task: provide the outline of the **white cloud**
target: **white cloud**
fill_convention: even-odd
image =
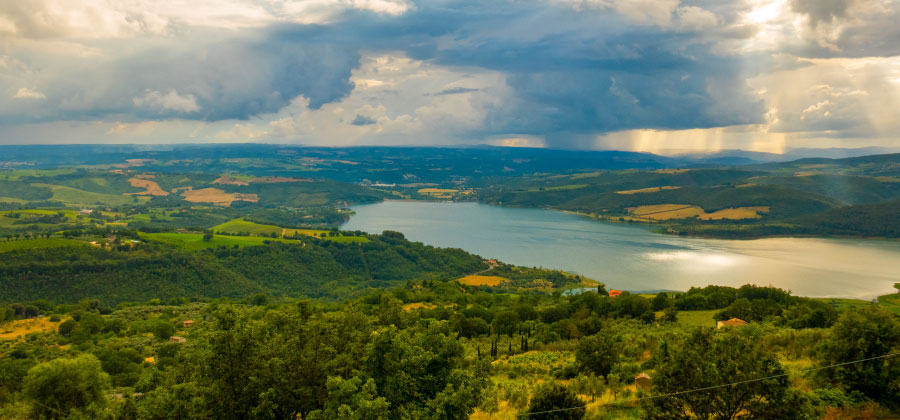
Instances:
[[[824,100],[808,107],[801,112],[800,120],[805,120],[809,117],[810,118],[815,118],[830,117],[831,115],[829,108],[834,106],[834,103],[829,100]]]
[[[762,74],[748,81],[770,108],[777,109],[777,121],[769,126],[769,132],[794,133],[805,133],[810,136],[821,136],[850,138],[861,137],[895,137],[900,130],[900,121],[896,117],[896,110],[900,105],[900,90],[892,80],[897,75],[900,58],[877,58],[843,59],[826,59],[804,60],[805,66],[785,71]]]
[[[257,139],[280,142],[299,142],[334,146],[368,144],[414,144],[424,141],[441,144],[459,143],[471,131],[477,131],[484,125],[488,109],[499,105],[504,97],[510,94],[502,74],[494,72],[471,72],[444,68],[422,61],[411,59],[399,53],[379,54],[371,53],[363,56],[358,67],[351,77],[356,89],[339,101],[326,104],[318,109],[310,109],[307,98],[298,97],[287,108],[276,114],[264,115],[261,122],[242,123],[224,127],[213,136],[222,140]],[[436,95],[455,88],[458,93]],[[472,89],[458,89],[462,84]]]
[[[676,11],[678,18],[678,29],[685,31],[699,31],[716,27],[718,24],[718,17],[713,13],[700,7],[692,6],[679,7]]]
[[[185,95],[179,95],[175,89],[170,89],[166,94],[153,90],[147,90],[143,97],[136,97],[132,99],[135,106],[143,108],[158,110],[167,110],[183,112],[187,113],[200,111],[201,107],[197,105],[195,96],[191,94]]]
[[[670,23],[672,15],[680,3],[680,0],[551,0],[552,2],[566,4],[578,10],[595,9],[612,9],[624,16],[634,23],[656,25],[662,27],[667,27]]]
[[[45,99],[46,97],[44,94],[38,91],[34,90],[25,87],[21,87],[13,97],[13,98],[18,99]]]
[[[346,10],[355,9],[388,15],[400,15],[412,9],[413,5],[405,0],[153,0],[29,0],[25,1],[0,1],[0,34],[12,35],[16,37],[38,39],[65,37],[89,39],[127,37],[144,34],[172,36],[182,25],[191,26],[233,29],[262,26],[279,22],[290,22],[310,24],[321,24],[333,22]]]

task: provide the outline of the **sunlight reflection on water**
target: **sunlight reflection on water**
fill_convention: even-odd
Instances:
[[[411,240],[442,247],[455,247],[516,265],[549,267],[577,273],[602,282],[612,288],[636,291],[647,290],[686,290],[691,287],[712,284],[738,286],[749,283],[781,287],[806,296],[870,298],[893,291],[893,283],[900,282],[900,241],[836,240],[809,238],[774,238],[748,241],[696,239],[655,234],[641,227],[601,223],[575,215],[547,210],[496,207],[474,203],[445,203],[388,201],[383,203],[355,206],[356,215],[342,228],[378,233],[384,230],[401,231]]]

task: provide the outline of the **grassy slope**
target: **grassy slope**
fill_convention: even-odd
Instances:
[[[215,248],[220,246],[231,247],[236,246],[241,247],[257,245],[261,245],[266,241],[289,243],[293,243],[298,244],[300,241],[275,238],[269,238],[249,236],[238,236],[216,235],[209,242],[203,241],[203,234],[179,233],[140,233],[141,237],[146,239],[171,245],[184,250],[200,250],[208,248]]]
[[[150,197],[140,196],[132,196],[108,194],[85,191],[69,187],[58,185],[36,183],[31,185],[36,186],[50,188],[53,193],[51,200],[63,202],[72,205],[108,205],[113,206],[136,203],[135,198],[140,202],[150,201]]]
[[[213,227],[213,232],[242,233],[246,233],[252,235],[268,235],[275,232],[279,237],[284,236],[292,236],[296,233],[301,235],[321,237],[323,233],[327,235],[323,239],[339,242],[368,242],[368,238],[353,236],[327,236],[329,231],[325,230],[309,229],[287,229],[272,225],[259,224],[241,219],[234,219]]]
[[[693,327],[698,326],[713,327],[716,325],[713,316],[721,310],[699,310],[695,311],[678,311],[678,323],[686,326]],[[872,302],[864,300],[853,299],[815,298],[815,299],[832,305],[838,312],[842,312],[846,310],[858,309],[872,304]],[[887,295],[878,297],[878,305],[895,313],[900,315],[900,293]],[[657,312],[657,317],[661,316],[662,312]]]
[[[17,250],[34,249],[46,248],[65,247],[72,247],[89,246],[89,244],[83,241],[77,240],[58,238],[51,238],[47,239],[38,239],[24,240],[4,241],[0,242],[0,253]]]
[[[215,232],[244,233],[252,235],[267,235],[273,233],[281,235],[283,229],[276,226],[259,224],[241,219],[233,219],[212,228]]]
[[[900,315],[900,293],[895,294],[880,296],[878,299],[879,304],[898,315]]]

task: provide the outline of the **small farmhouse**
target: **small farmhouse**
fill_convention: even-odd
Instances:
[[[635,376],[635,384],[636,388],[641,389],[645,391],[649,390],[651,383],[651,377],[645,373],[641,373]]]

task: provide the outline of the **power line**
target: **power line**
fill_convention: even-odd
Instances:
[[[665,398],[684,394],[740,385],[755,382],[789,376],[789,373],[782,374],[746,380],[725,384],[704,387],[664,394],[650,396],[622,401],[622,403],[630,403],[661,398]],[[799,370],[795,373],[804,373],[870,361],[874,360],[887,358],[900,355],[900,352],[846,362],[824,366]],[[559,409],[547,410],[538,412],[517,414],[516,417],[525,417],[540,414],[568,411],[579,409],[585,409],[585,407],[572,407]],[[596,406],[599,407],[605,406],[611,403],[605,403]]]

